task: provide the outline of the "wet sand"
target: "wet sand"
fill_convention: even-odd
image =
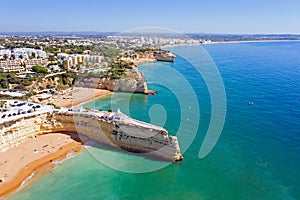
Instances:
[[[78,139],[74,140],[76,134],[48,133],[50,134],[41,135],[34,138],[30,138],[24,142],[15,147],[4,152],[0,152],[0,198],[14,191],[19,188],[26,179],[34,173],[35,174],[43,167],[48,165],[52,165],[45,172],[50,170],[56,165],[52,162],[58,160],[68,157],[68,155],[78,153],[82,148],[82,146]]]

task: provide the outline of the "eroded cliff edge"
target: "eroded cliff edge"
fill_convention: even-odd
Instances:
[[[122,60],[118,60],[112,63],[110,67],[107,71],[96,74],[91,73],[89,74],[79,74],[76,79],[75,84],[76,87],[83,87],[90,88],[103,89],[118,92],[142,93],[147,94],[147,87],[146,80],[141,72],[138,71],[138,67],[132,62]]]
[[[145,156],[157,157],[165,160],[174,161],[178,161],[183,159],[178,143],[177,137],[173,136],[169,136],[167,130],[160,127],[133,119],[119,112],[112,113],[97,111],[71,111],[54,109],[51,111],[4,122],[0,123],[0,150],[3,151],[14,146],[30,137],[34,137],[35,135],[53,132],[75,132],[83,135],[102,143],[109,145],[113,147],[132,152],[139,153]]]

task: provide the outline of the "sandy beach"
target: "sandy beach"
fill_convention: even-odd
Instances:
[[[0,153],[0,198],[14,191],[20,187],[26,179],[34,174],[36,175],[42,167],[47,166],[46,172],[52,169],[55,165],[53,161],[56,161],[67,157],[78,152],[82,149],[82,146],[78,139],[76,139],[76,134],[48,133],[50,134],[41,135],[34,138],[30,138],[16,147]]]
[[[60,107],[66,107],[68,108],[79,105],[85,102],[91,101],[91,100],[106,96],[112,93],[111,91],[99,89],[89,88],[79,88],[75,87],[77,88],[70,88],[66,90],[61,91],[58,95],[54,95],[49,99],[40,102],[44,104],[52,103],[57,106]]]
[[[0,198],[14,191],[23,185],[23,181],[34,174],[34,177],[42,171],[46,173],[52,170],[55,165],[53,161],[64,159],[68,154],[77,152],[81,150],[82,146],[76,134],[56,133],[51,133],[38,136],[35,138],[30,138],[16,147],[0,153]],[[45,104],[52,103],[59,107],[65,107],[69,108],[98,98],[103,97],[112,93],[111,91],[89,88],[71,88],[62,91],[58,94],[51,97],[51,98],[40,102]]]
[[[106,96],[112,94],[112,92],[107,90],[96,89],[90,88],[75,88],[73,89],[72,98],[73,96],[71,103],[67,104],[66,107],[71,107],[79,105],[86,102]]]

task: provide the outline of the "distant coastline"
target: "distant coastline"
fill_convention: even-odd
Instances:
[[[223,44],[230,44],[247,43],[259,43],[276,42],[300,42],[300,38],[299,40],[294,40],[288,39],[290,40],[245,40],[227,41],[213,41],[209,43],[201,44],[179,44],[169,45],[171,44],[166,45],[162,45],[161,48],[175,47],[182,46],[197,46],[206,45]]]
[[[265,42],[300,42],[300,38],[299,40],[292,40],[288,39],[290,40],[247,40],[233,41],[213,42],[207,44],[205,45],[213,44],[217,44],[232,43],[254,43],[258,42],[256,43]]]

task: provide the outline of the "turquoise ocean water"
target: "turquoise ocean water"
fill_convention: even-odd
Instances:
[[[193,134],[195,128],[197,134],[191,145],[187,149],[184,154],[184,161],[180,163],[175,163],[157,171],[145,173],[126,173],[111,168],[95,159],[95,154],[101,154],[103,159],[107,160],[115,158],[119,159],[117,168],[126,167],[130,169],[141,167],[159,165],[161,161],[150,160],[146,158],[115,152],[105,148],[90,147],[82,152],[75,158],[67,160],[52,172],[42,177],[9,198],[14,200],[21,199],[134,199],[300,199],[300,46],[300,42],[273,42],[271,43],[244,43],[207,45],[202,47],[198,46],[173,47],[169,49],[175,52],[184,52],[185,58],[178,55],[174,63],[149,63],[139,65],[140,69],[145,75],[149,82],[148,87],[158,91],[158,95],[154,96],[119,94],[103,99],[88,103],[84,106],[99,109],[120,108],[124,112],[135,118],[164,126],[172,135],[180,131],[179,143],[188,143]],[[198,153],[209,125],[211,116],[211,104],[210,95],[204,80],[189,62],[196,62],[201,67],[205,67],[205,54],[203,48],[207,51],[216,64],[223,79],[227,98],[227,108],[225,124],[221,136],[213,150],[203,159],[198,159]],[[189,92],[184,80],[188,81],[195,95]],[[189,105],[195,98],[200,108],[199,116],[196,104]],[[145,165],[136,166],[142,161]],[[253,101],[253,106],[247,103]],[[200,115],[200,122],[196,121]],[[172,72],[178,72],[177,76]],[[179,123],[183,128],[179,128]]]

